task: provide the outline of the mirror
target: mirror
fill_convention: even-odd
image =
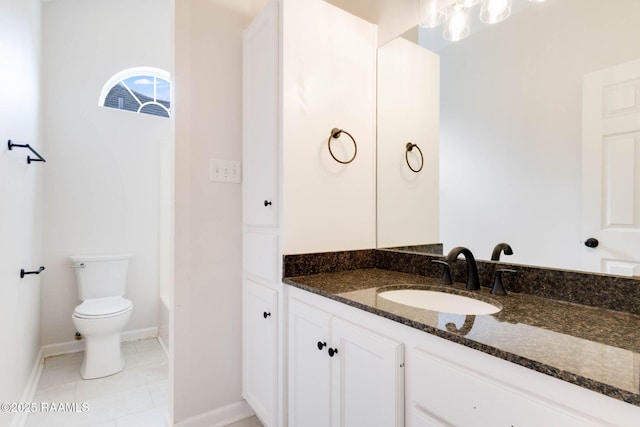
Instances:
[[[508,242],[513,248],[514,255],[500,258],[505,262],[620,274],[615,268],[605,268],[605,258],[618,256],[601,235],[600,227],[595,228],[584,221],[582,204],[583,76],[640,58],[640,3],[636,0],[616,0],[612,2],[586,2],[579,0],[548,0],[543,4],[532,3],[502,22],[484,29],[459,42],[437,47],[439,53],[423,55],[408,47],[405,39],[399,38],[379,48],[378,151],[378,248],[442,243],[444,254],[454,246],[467,246],[478,259],[490,259],[493,247],[500,242]],[[636,195],[635,206],[631,203],[631,220],[622,229],[640,236],[640,138],[634,136],[636,175],[627,194]],[[412,87],[401,82],[417,77],[411,72],[428,66],[429,61],[440,63],[430,75],[440,81],[438,87],[429,89],[429,82],[422,80]],[[416,154],[403,150],[407,142],[419,143],[424,154],[425,166],[419,174],[409,172],[404,160],[417,161]],[[431,30],[413,30],[408,33],[422,43],[442,32],[442,27]],[[631,82],[636,91],[626,97],[628,108],[636,108],[640,102],[640,84]],[[640,276],[640,256],[636,251],[635,258],[623,261],[633,275]],[[584,243],[590,236],[601,240],[598,248],[587,248]],[[440,103],[434,108],[433,99],[439,86]],[[385,80],[385,74],[399,73],[400,78]],[[422,186],[422,197],[411,190]],[[418,65],[411,62],[417,55],[422,59]],[[527,0],[512,0],[515,6]],[[439,145],[430,139],[439,137]],[[471,13],[479,13],[478,6]]]

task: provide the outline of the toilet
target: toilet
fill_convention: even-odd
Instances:
[[[131,301],[123,297],[125,292],[127,271],[130,254],[115,254],[111,255],[73,256],[69,257],[76,272],[76,277],[81,304],[76,307],[72,316],[73,322],[77,330],[85,339],[86,343],[85,354],[80,373],[83,379],[93,379],[116,374],[124,369],[124,361],[121,353],[120,340],[120,334],[128,322],[132,312],[133,305]]]

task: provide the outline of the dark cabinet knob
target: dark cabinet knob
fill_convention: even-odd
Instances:
[[[272,202],[270,201],[265,200],[264,202],[264,206],[266,207],[272,205]]]
[[[322,342],[318,341],[317,344],[318,351],[319,350],[321,350],[324,349],[322,348],[327,346],[327,343],[326,342]]]
[[[328,351],[329,356],[332,357],[336,354],[338,353],[338,349],[336,348],[329,348]]]
[[[271,316],[271,313],[269,312],[263,312],[263,316],[265,319],[270,316]]]
[[[584,242],[585,246],[586,246],[590,248],[595,248],[599,245],[599,241],[595,238],[589,238]]]

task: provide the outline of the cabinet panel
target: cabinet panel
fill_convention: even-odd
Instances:
[[[548,427],[580,427],[597,425],[564,408],[542,400],[519,390],[514,389],[456,365],[450,363],[421,351],[415,351],[414,356],[414,406],[437,420],[442,420],[444,425],[490,427],[500,426],[535,427],[543,426]]]
[[[404,425],[404,361],[403,344],[396,342],[334,317],[332,321],[332,342],[338,350],[337,359],[338,366],[333,371],[334,392],[332,405],[339,410],[333,412],[333,426],[350,427],[387,427]]]
[[[271,231],[266,230],[257,232],[245,230],[243,237],[243,268],[248,278],[257,278],[272,283],[277,283],[279,278],[278,269],[278,235]]]
[[[267,427],[276,425],[278,387],[277,382],[278,362],[278,345],[277,328],[278,322],[277,299],[277,292],[262,285],[246,280],[244,284],[243,299],[243,396],[251,406],[259,417]]]
[[[243,45],[243,221],[246,225],[261,226],[278,226],[278,159],[279,65],[278,24],[278,2],[271,2],[244,32]]]
[[[331,385],[330,364],[331,360],[327,353],[327,347],[330,343],[330,315],[324,312],[312,308],[292,299],[289,304],[289,315],[288,319],[289,331],[289,427],[328,427],[330,423],[330,417],[331,409],[330,405]]]

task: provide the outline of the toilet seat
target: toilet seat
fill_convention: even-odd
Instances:
[[[104,318],[117,316],[132,309],[132,302],[120,296],[113,297],[109,297],[92,299],[87,299],[75,308],[74,313],[75,317],[88,319],[97,318]]]

